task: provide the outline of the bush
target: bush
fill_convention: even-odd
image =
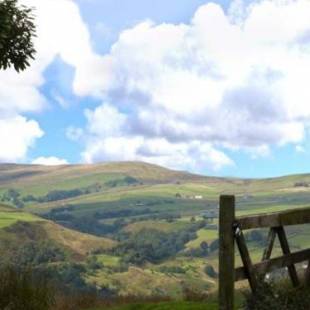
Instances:
[[[204,271],[209,277],[213,278],[217,278],[218,275],[214,269],[213,266],[209,265],[206,265],[204,269]]]
[[[276,284],[274,283],[267,283],[261,280],[259,282],[259,286],[255,294],[251,294],[248,292],[244,293],[245,297],[244,310],[269,310],[273,309],[290,310],[310,310],[310,288],[298,287],[300,288],[293,288],[290,283],[282,282]]]

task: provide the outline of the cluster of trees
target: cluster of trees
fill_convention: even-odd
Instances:
[[[153,229],[143,229],[137,233],[122,235],[120,237],[120,243],[116,248],[112,250],[112,254],[122,257],[123,262],[137,265],[141,265],[147,262],[158,263],[165,259],[173,256],[183,249],[185,244],[189,241],[197,237],[196,233],[190,229],[177,232],[171,232],[169,233],[160,231]]]
[[[294,187],[309,187],[309,183],[307,182],[296,182],[294,185]]]
[[[105,183],[105,186],[113,188],[114,187],[123,186],[127,186],[131,185],[140,184],[140,182],[136,179],[132,177],[128,176],[125,177],[121,179],[112,180]]]
[[[14,189],[9,189],[2,195],[1,200],[1,201],[10,203],[17,207],[18,208],[23,208],[24,206],[24,204],[21,198],[21,196],[19,192]]]
[[[53,209],[42,216],[45,218],[60,223],[66,226],[86,233],[90,233],[95,235],[102,236],[114,234],[118,232],[129,222],[135,222],[143,220],[165,220],[168,222],[172,222],[181,216],[178,214],[158,214],[158,211],[154,211],[148,208],[136,208],[128,209],[110,210],[96,211],[95,213],[86,215],[82,217],[76,217],[70,212],[74,210],[75,206],[69,205],[64,207]],[[106,224],[100,221],[106,219],[112,219],[115,218],[113,222]],[[196,222],[192,229],[194,230],[204,224],[200,224],[203,222]],[[132,220],[124,220],[124,218],[129,218],[132,217]]]
[[[23,243],[13,255],[10,260],[14,265],[19,266],[23,266],[25,267],[32,266],[34,267],[43,264],[65,261],[67,256],[63,249],[58,246],[50,241],[40,241],[42,242],[34,241],[28,241],[30,242]]]
[[[17,190],[13,189],[8,189],[2,196],[0,201],[12,203],[15,206],[19,208],[23,208],[25,203],[32,202],[40,202],[40,203],[56,201],[79,196],[84,194],[91,193],[91,189],[87,188],[85,189],[60,190],[56,190],[48,192],[45,196],[37,197],[36,197],[32,195],[27,195],[23,197],[21,195]]]
[[[126,224],[125,220],[121,219],[116,219],[113,223],[109,224],[106,224],[101,222],[96,218],[92,216],[85,216],[83,217],[71,217],[73,218],[69,222],[65,223],[65,226],[82,232],[100,236],[112,235],[116,233],[123,228]]]
[[[5,252],[0,258],[0,265],[5,265],[9,264],[20,267],[25,268],[34,267],[51,263],[62,262],[67,260],[68,256],[64,250],[52,241],[46,240],[40,241],[25,241],[17,246],[11,247],[7,247]],[[21,226],[17,229],[23,229],[27,230],[27,226]]]
[[[23,196],[23,201],[26,202],[38,202],[40,203],[49,202],[61,200],[76,197],[82,195],[91,193],[91,191],[88,187],[84,189],[80,189],[62,190],[54,190],[47,193],[46,195],[38,197],[34,197],[33,195],[28,195],[24,197]]]

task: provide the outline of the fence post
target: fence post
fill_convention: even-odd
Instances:
[[[230,195],[220,195],[219,216],[219,310],[233,310],[234,306],[234,287],[235,277],[234,262],[235,258],[234,251],[234,235],[233,226],[235,218],[235,197]]]

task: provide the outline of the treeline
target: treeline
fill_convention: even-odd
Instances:
[[[95,184],[88,187],[79,189],[61,190],[54,190],[47,193],[46,195],[37,197],[30,195],[23,197],[23,201],[26,202],[37,202],[41,203],[50,202],[67,199],[76,197],[100,191],[100,185],[96,184]]]
[[[158,213],[158,211],[154,211],[148,208],[138,209],[131,208],[131,209],[111,210],[97,211],[94,213],[94,217],[100,219],[107,219],[125,217],[130,217],[134,216],[147,215],[151,214]]]
[[[160,215],[158,210],[152,210],[149,208],[137,208],[113,210],[109,210],[97,211],[92,214],[88,214],[81,217],[74,216],[71,212],[76,207],[73,205],[67,205],[67,206],[51,210],[43,215],[44,218],[57,222],[67,227],[83,232],[93,234],[99,236],[104,236],[117,233],[120,230],[126,225],[131,222],[135,222],[145,220],[165,220],[168,222],[172,222],[181,216],[180,215],[170,213]],[[101,221],[107,219],[116,219],[108,224]],[[123,219],[126,218],[126,221]]]
[[[49,192],[43,196],[36,197],[33,195],[27,195],[21,198],[21,195],[17,190],[13,189],[8,189],[2,196],[0,201],[9,202],[20,208],[24,207],[24,203],[35,202],[42,203],[62,200],[102,191],[106,188],[111,188],[119,186],[127,186],[141,183],[138,180],[129,176],[127,176],[122,178],[108,181],[103,184],[98,183],[98,182],[86,187],[66,190],[54,190]]]

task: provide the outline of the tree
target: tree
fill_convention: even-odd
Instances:
[[[17,72],[25,70],[30,65],[29,61],[34,58],[35,50],[33,42],[33,38],[35,35],[36,28],[34,24],[34,18],[32,14],[32,9],[24,6],[20,6],[17,4],[17,0],[0,0],[0,69],[6,69],[12,66]]]
[[[193,215],[190,220],[192,223],[196,221],[196,219]]]

